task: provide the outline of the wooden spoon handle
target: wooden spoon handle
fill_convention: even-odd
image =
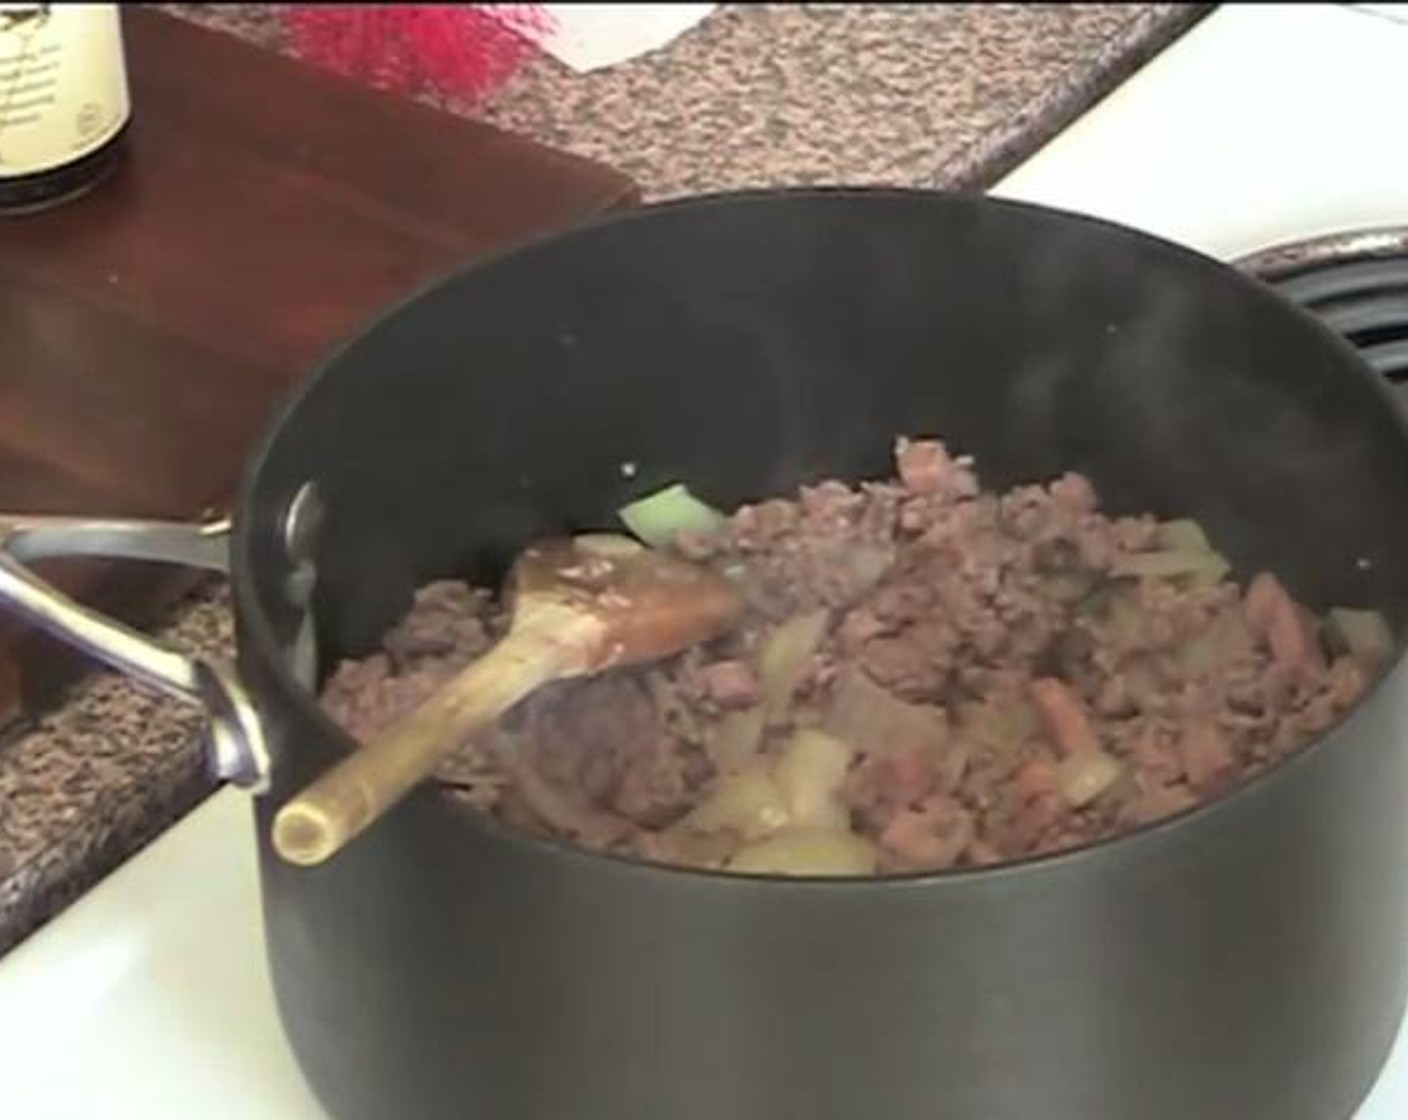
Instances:
[[[409,717],[345,757],[290,800],[277,812],[271,837],[276,850],[286,861],[308,867],[328,860],[423,780],[466,736],[492,722],[534,689],[563,675],[581,660],[581,651],[561,634],[538,627],[510,632],[495,648],[455,676]]]

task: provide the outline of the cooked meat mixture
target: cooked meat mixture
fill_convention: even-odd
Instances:
[[[1076,474],[998,494],[981,491],[970,460],[950,455],[941,442],[899,440],[896,480],[855,485],[829,481],[741,508],[726,519],[694,503],[658,544],[715,567],[742,588],[750,610],[737,632],[655,666],[549,687],[461,749],[438,776],[455,797],[516,827],[660,863],[746,872],[867,875],[996,864],[1096,841],[1184,810],[1273,765],[1319,734],[1358,699],[1394,644],[1378,614],[1346,608],[1317,620],[1267,571],[1240,588],[1195,522],[1102,515],[1091,483]],[[376,655],[340,664],[324,689],[325,708],[356,737],[366,737],[407,711],[502,634],[506,621],[490,592],[447,581],[426,586]]]

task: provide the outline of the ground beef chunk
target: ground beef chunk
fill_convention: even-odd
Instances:
[[[959,639],[941,621],[909,626],[893,637],[879,637],[865,644],[861,652],[861,662],[870,677],[906,701],[923,702],[942,697],[953,667],[952,655]]]
[[[903,810],[891,817],[880,835],[880,841],[891,857],[890,863],[897,869],[943,870],[953,865],[974,840],[975,825],[971,814],[958,802],[944,795],[936,795],[915,808]]]
[[[783,514],[776,500],[745,508],[733,519],[727,556],[745,574],[739,582],[754,609],[775,620],[820,607],[843,608],[862,599],[884,575],[894,560],[893,528],[895,496],[884,489],[869,494],[832,482],[801,488],[799,500]]]
[[[757,675],[749,665],[742,660],[730,659],[715,662],[706,666],[701,670],[705,690],[710,698],[722,708],[745,708],[757,703],[761,696]]]
[[[514,789],[530,816],[553,831],[593,848],[609,848],[629,836],[632,830],[630,822],[619,816],[594,808],[578,792],[562,790],[544,776],[531,761],[515,751],[505,762],[514,776]]]
[[[882,621],[873,608],[869,606],[860,606],[848,612],[838,628],[837,641],[842,653],[849,655],[859,652],[872,640],[886,633],[886,623]]]
[[[424,659],[446,660],[458,664],[464,664],[487,651],[493,641],[492,602],[488,592],[472,589],[462,582],[443,580],[428,584],[417,591],[411,609],[386,636],[382,645],[397,666],[412,666]]]
[[[445,660],[430,660],[402,673],[395,673],[393,660],[386,654],[380,653],[361,661],[343,661],[329,680],[323,693],[323,705],[326,711],[358,741],[365,741],[411,712],[456,672],[456,666]]]
[[[622,816],[647,827],[660,827],[681,815],[691,790],[688,761],[677,741],[658,737],[648,746],[634,751],[623,768],[611,802],[612,808]]]
[[[1136,827],[1152,823],[1185,811],[1198,804],[1199,798],[1186,784],[1178,783],[1163,785],[1151,784],[1141,784],[1130,799],[1121,807],[1120,822],[1124,827]]]
[[[760,552],[768,550],[795,530],[800,521],[801,511],[795,503],[780,499],[770,499],[755,505],[745,505],[736,512],[731,521],[730,531],[734,547],[746,552]]]
[[[614,673],[549,689],[527,704],[522,738],[531,744],[532,765],[557,789],[578,794],[596,809],[611,809],[632,820],[650,824],[668,814],[684,795],[683,766],[674,756],[674,742],[647,688],[632,676]]]
[[[1132,721],[1130,728],[1132,734],[1120,744],[1125,747],[1124,754],[1154,785],[1163,786],[1181,781],[1188,768],[1188,745],[1183,742],[1178,731],[1164,728],[1157,720]],[[1193,747],[1196,754],[1197,743]]]
[[[919,804],[935,786],[938,775],[938,762],[935,750],[927,743],[910,743],[879,751],[866,757],[850,774],[845,793],[847,802],[854,811],[878,830],[898,813]]]
[[[668,865],[721,869],[763,821],[789,820],[778,758],[803,733],[821,733],[810,776],[792,767],[788,781],[833,782],[824,798],[811,789],[804,803],[873,844],[879,871],[904,873],[998,864],[1098,841],[1188,810],[1273,766],[1333,725],[1361,699],[1378,669],[1338,649],[1328,657],[1317,619],[1269,572],[1247,581],[1154,572],[1131,561],[1161,549],[1165,526],[1151,516],[1109,516],[1089,479],[1075,473],[984,493],[972,462],[932,440],[902,439],[895,444],[895,478],[852,485],[823,479],[737,509],[721,531],[680,537],[677,550],[734,578],[751,608],[735,632],[654,666],[550,686],[459,748],[436,775],[453,795],[511,827]],[[356,738],[364,741],[407,713],[504,633],[504,614],[492,595],[453,580],[427,583],[375,653],[338,663],[321,692],[324,708]],[[827,620],[819,643],[784,668],[793,701],[780,711],[763,705],[771,690],[759,655],[780,622],[816,610]],[[690,811],[726,787],[738,797],[733,824],[700,831]]]
[[[896,458],[898,474],[906,490],[914,494],[933,494],[949,498],[970,497],[978,492],[977,480],[971,470],[971,460],[964,458],[951,458],[943,445],[935,441],[912,441],[901,437],[896,443]]]

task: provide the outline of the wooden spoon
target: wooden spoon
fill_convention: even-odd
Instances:
[[[727,581],[711,571],[668,554],[649,550],[628,538],[602,534],[531,546],[519,557],[508,580],[513,612],[509,633],[483,657],[465,668],[406,718],[350,754],[286,803],[275,817],[272,837],[275,849],[287,862],[307,866],[325,862],[403,797],[470,733],[489,724],[542,684],[659,659],[721,634],[741,616],[742,600]]]

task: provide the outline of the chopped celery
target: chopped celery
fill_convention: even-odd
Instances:
[[[685,485],[677,483],[622,507],[617,515],[631,532],[648,545],[657,548],[672,546],[681,532],[708,535],[718,532],[727,522],[726,517],[691,494]]]

